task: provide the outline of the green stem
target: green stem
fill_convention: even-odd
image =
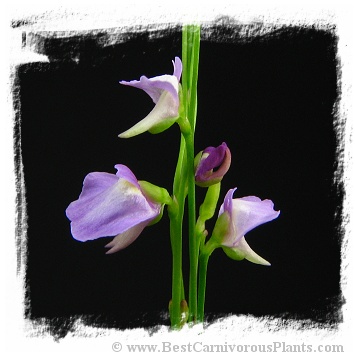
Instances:
[[[204,309],[205,301],[206,285],[207,269],[209,258],[212,253],[219,245],[213,241],[213,237],[212,237],[201,250],[201,253],[199,257],[199,274],[198,297],[197,318],[197,322],[203,322],[204,318]]]
[[[190,73],[191,78],[190,87],[190,103],[188,112],[188,116],[193,131],[195,131],[196,124],[197,108],[197,90],[198,72],[199,62],[200,40],[200,26],[193,26],[191,30],[192,31],[193,41],[192,46],[193,46],[191,62]]]
[[[189,234],[189,253],[190,263],[189,286],[189,321],[196,321],[197,305],[197,291],[198,255],[198,249],[197,238],[195,235],[196,215],[195,202],[195,188],[194,165],[194,136],[192,132],[191,134],[185,137],[186,142],[187,160],[187,173],[188,195],[188,212]]]
[[[171,324],[172,328],[179,328],[180,320],[180,304],[181,298],[182,276],[182,233],[180,228],[181,226],[179,223],[178,215],[174,212],[175,213],[170,214],[170,230],[172,249],[172,271],[172,292],[171,315]]]
[[[181,137],[179,155],[174,178],[173,189],[173,193],[174,203],[168,207],[170,222],[170,232],[172,251],[172,299],[170,312],[171,324],[172,328],[180,328],[181,316],[180,303],[185,297],[183,285],[182,268],[182,230],[184,210],[185,200],[186,173],[184,172],[186,164],[186,149],[185,140],[181,134]]]
[[[182,47],[183,71],[182,82],[184,105],[185,112],[190,128],[188,131],[183,133],[186,144],[186,159],[187,170],[186,170],[188,190],[188,211],[189,233],[189,252],[190,262],[189,285],[189,321],[195,321],[197,312],[197,284],[198,262],[198,253],[199,247],[195,233],[196,218],[195,197],[194,159],[194,137],[197,109],[197,84],[199,56],[200,38],[200,27],[193,25],[183,26],[183,33],[182,37],[183,43]]]
[[[186,168],[185,170],[186,162],[186,146],[184,137],[181,135],[180,147],[178,160],[176,168],[173,186],[173,194],[177,196],[182,190],[184,194],[184,192],[186,184],[186,178],[185,180],[186,172],[185,174]]]
[[[188,27],[184,25],[182,33],[182,61],[183,65],[182,80],[183,98],[184,102],[183,104],[186,111],[188,103],[189,102],[188,97],[188,86],[189,88],[188,80],[188,76],[187,76],[189,60],[188,57],[189,53],[188,44]]]
[[[210,255],[206,254],[201,254],[199,260],[199,282],[198,289],[199,293],[198,297],[197,318],[197,322],[203,322],[204,318],[204,306],[205,302],[206,282],[207,270],[208,262]]]
[[[184,282],[183,273],[181,270],[181,295],[180,293],[181,297],[181,300],[185,300],[185,293]]]

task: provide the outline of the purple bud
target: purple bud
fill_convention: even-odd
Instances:
[[[231,162],[231,154],[229,149],[227,145],[223,142],[220,146],[216,147],[208,147],[197,155],[195,159],[195,176],[196,184],[202,187],[207,187],[217,183],[221,181],[228,170],[230,166]]]

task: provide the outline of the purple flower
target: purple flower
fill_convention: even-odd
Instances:
[[[139,81],[135,80],[127,82],[128,81],[120,81],[121,84],[138,88],[144,90],[151,98],[155,104],[155,106],[147,116],[132,127],[118,136],[121,138],[129,138],[140,134],[147,131],[154,133],[159,133],[170,127],[179,118],[179,108],[180,104],[179,97],[179,83],[182,71],[182,63],[179,57],[175,57],[175,61],[173,61],[174,70],[173,75],[163,75],[151,78],[147,78],[146,76],[141,76]]]
[[[254,196],[249,196],[241,198],[233,199],[233,194],[236,188],[228,191],[219,212],[219,217],[216,224],[217,229],[215,229],[218,237],[219,243],[223,248],[227,255],[232,258],[238,260],[246,259],[256,264],[269,265],[271,264],[258,255],[250,248],[245,239],[244,235],[256,227],[262,224],[275,219],[279,216],[280,212],[273,209],[274,205],[272,201],[267,199],[263,200]]]
[[[135,176],[129,168],[123,165],[118,164],[114,166],[117,170],[116,175],[103,172],[93,172],[88,174],[84,179],[82,191],[78,199],[70,204],[66,210],[66,214],[71,222],[71,231],[74,238],[80,241],[84,241],[93,240],[101,237],[116,236],[106,247],[111,248],[107,253],[114,253],[126,247],[134,241],[140,234],[145,227],[161,214],[162,204],[154,201],[146,197],[141,188]]]
[[[196,184],[203,187],[207,187],[217,183],[221,181],[228,170],[230,166],[231,162],[231,154],[229,149],[227,145],[223,142],[220,146],[216,147],[208,147],[197,155],[195,159],[195,176]]]

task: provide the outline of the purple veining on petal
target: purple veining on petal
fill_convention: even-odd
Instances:
[[[80,200],[84,200],[91,199],[113,185],[118,181],[118,177],[116,175],[104,172],[92,172],[87,175],[84,179],[82,192],[79,197]]]
[[[85,178],[82,191],[78,199],[70,204],[66,211],[66,215],[71,221],[71,230],[74,238],[81,241],[85,241],[108,236],[115,236],[122,233],[143,222],[148,222],[147,224],[159,215],[161,208],[161,204],[149,201],[143,194],[137,181],[133,173],[125,165],[115,165],[118,170],[117,175],[105,173],[91,173]]]

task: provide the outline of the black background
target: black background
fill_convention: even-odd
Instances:
[[[134,244],[116,254],[106,256],[104,246],[112,239],[104,238],[83,244],[71,238],[70,225],[64,210],[80,194],[83,179],[87,173],[94,171],[115,172],[114,165],[119,163],[128,165],[138,178],[171,189],[180,136],[176,125],[160,135],[143,134],[132,139],[120,139],[116,136],[144,117],[154,105],[144,91],[119,85],[118,80],[128,80],[173,73],[171,59],[181,55],[181,33],[178,27],[150,35],[146,32],[127,34],[122,43],[102,46],[104,34],[79,36],[67,38],[37,37],[38,51],[48,55],[51,62],[21,65],[17,70],[20,116],[17,124],[20,129],[28,216],[26,288],[28,302],[27,317],[33,319],[45,317],[51,329],[64,335],[72,326],[73,316],[83,316],[88,324],[122,328],[168,324],[167,306],[171,296],[171,257],[168,219],[166,214],[159,224],[146,228]],[[242,26],[215,26],[209,28],[209,37],[203,34],[201,45],[198,90],[198,113],[195,151],[227,142],[232,154],[232,165],[223,182],[220,203],[228,189],[238,186],[235,197],[250,195],[272,199],[277,210],[282,210],[279,218],[248,233],[246,238],[252,248],[273,265],[268,267],[230,260],[220,249],[210,258],[205,309],[209,320],[228,314],[251,314],[257,316],[282,316],[286,319],[302,319],[331,326],[340,321],[340,221],[342,190],[334,185],[334,174],[338,168],[337,141],[334,127],[337,101],[337,79],[336,37],[333,29],[286,27],[267,35],[241,36]],[[202,201],[204,189],[197,187],[198,201]],[[185,268],[188,273],[187,249],[185,245]]]

